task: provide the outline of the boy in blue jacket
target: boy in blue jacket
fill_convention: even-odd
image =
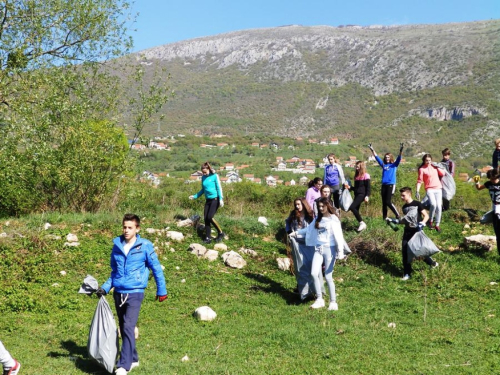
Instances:
[[[118,317],[122,341],[120,356],[117,366],[116,375],[126,375],[128,371],[140,365],[136,347],[134,331],[137,323],[142,302],[144,298],[144,290],[148,285],[149,270],[152,270],[157,287],[156,299],[161,302],[167,299],[167,293],[166,284],[162,268],[151,242],[140,237],[138,233],[140,228],[140,218],[134,214],[125,214],[122,223],[123,234],[113,240],[113,246],[111,254],[111,275],[96,293],[99,298],[109,293],[110,289],[114,288],[113,296]]]

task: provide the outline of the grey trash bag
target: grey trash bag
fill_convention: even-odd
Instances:
[[[295,276],[296,278],[298,291],[300,295],[301,300],[304,300],[314,294],[314,283],[311,275],[312,261],[314,254],[314,247],[306,246],[304,242],[292,237],[289,237],[291,246],[291,251],[294,264]],[[322,294],[326,293],[324,288],[322,272],[320,270],[320,275],[319,275],[322,287]]]
[[[99,286],[97,281],[93,276],[89,275],[87,275],[82,284],[79,290],[79,293],[84,294],[91,295],[91,294],[96,292]]]
[[[455,181],[453,177],[449,172],[447,166],[443,163],[436,163],[435,165],[439,168],[445,173],[443,177],[441,177],[442,189],[442,197],[445,199],[450,200],[455,196],[456,192],[456,185]]]
[[[487,212],[481,217],[480,222],[482,224],[488,224],[493,223],[493,216],[495,215],[494,210],[491,210]]]
[[[339,203],[341,209],[347,212],[349,209],[353,201],[352,196],[351,198],[350,190],[346,188],[344,188],[341,193]]]
[[[429,209],[430,207],[430,200],[428,196],[427,197],[427,193],[423,198],[421,202],[422,206],[426,209]]]
[[[429,257],[436,253],[441,252],[432,241],[423,231],[419,231],[415,233],[408,243],[408,262],[412,262],[414,258],[423,257]]]
[[[113,369],[115,365],[118,352],[118,335],[117,328],[112,311],[105,297],[103,295],[99,300],[90,328],[87,347],[89,356],[110,373],[113,373]]]

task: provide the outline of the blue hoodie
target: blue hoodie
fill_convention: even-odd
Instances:
[[[401,154],[400,156],[399,154],[394,163],[392,163],[384,164],[381,158],[377,155],[375,158],[378,163],[382,168],[383,169],[382,176],[382,185],[395,185],[396,183],[396,172],[401,160]]]
[[[111,254],[111,275],[107,281],[101,287],[108,293],[113,286],[116,292],[124,294],[127,293],[143,293],[148,284],[149,270],[151,269],[157,285],[157,291],[156,295],[161,296],[167,295],[166,284],[162,268],[152,243],[148,240],[144,239],[137,235],[135,243],[126,256],[124,249],[125,240],[123,236],[116,237],[113,241],[113,246]]]

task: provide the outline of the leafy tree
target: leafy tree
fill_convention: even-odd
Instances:
[[[0,210],[5,214],[16,214],[45,209],[92,211],[97,210],[104,202],[108,202],[118,186],[119,177],[130,168],[127,158],[128,147],[124,131],[119,125],[123,123],[124,103],[120,101],[124,92],[136,94],[126,105],[133,121],[131,126],[136,140],[141,134],[142,128],[168,99],[168,89],[161,75],[156,76],[149,86],[145,85],[139,70],[118,65],[112,58],[121,56],[128,52],[132,42],[126,35],[126,26],[129,4],[126,0],[44,0],[18,0],[0,2],[0,192],[3,198],[0,202]]]

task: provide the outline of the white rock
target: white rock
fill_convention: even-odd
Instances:
[[[59,287],[59,284],[58,283],[54,283],[50,286],[55,287]]]
[[[7,233],[3,232],[4,233],[0,233],[0,237],[4,238],[8,236]]]
[[[199,320],[206,321],[210,321],[214,320],[217,316],[217,315],[214,310],[213,310],[208,306],[201,306],[194,311],[194,316]]]
[[[11,225],[10,224],[10,221],[6,221],[4,225],[7,226]]]
[[[61,240],[61,236],[55,235],[50,235],[52,234],[48,235],[47,234],[46,238],[52,240]]]
[[[496,248],[496,236],[490,236],[479,234],[471,236],[464,238],[464,243],[467,248],[478,248],[485,251],[491,251]]]
[[[66,236],[66,240],[69,242],[78,242],[78,237],[74,234],[70,233]]]
[[[67,272],[66,274],[66,271],[62,270],[61,272],[60,270],[60,275],[62,276],[66,276]]]
[[[165,266],[163,265],[161,265],[162,270],[165,270]]]
[[[175,270],[180,270],[180,267],[178,266],[174,267],[177,269]]]
[[[203,256],[204,259],[208,259],[209,261],[213,261],[217,259],[218,259],[219,253],[218,251],[214,250],[208,250]]]
[[[276,259],[278,266],[278,268],[283,271],[287,271],[290,270],[290,259],[288,258],[278,258]]]
[[[177,222],[177,227],[184,227],[193,226],[193,222],[190,218],[183,220]]]
[[[255,257],[257,256],[257,252],[251,249],[247,249],[242,247],[242,248],[239,249],[239,251],[241,254],[245,254],[251,256],[251,257]]]
[[[153,234],[157,232],[157,230],[153,228],[147,228],[145,229],[146,233],[151,234]]]
[[[465,224],[463,228],[464,229],[470,229],[470,225],[469,224]]]
[[[68,247],[76,247],[80,246],[80,243],[78,242],[65,242],[63,245],[63,246]]]
[[[175,252],[175,249],[174,248],[170,248],[170,252]]]
[[[267,226],[269,225],[267,219],[264,217],[262,216],[258,218],[258,222],[262,223],[263,225]]]
[[[236,268],[240,269],[246,266],[246,262],[241,255],[233,251],[229,251],[231,252],[227,252],[222,255],[222,258],[226,265],[232,268]]]
[[[189,361],[189,357],[186,355],[183,357],[182,357],[181,361],[184,362],[185,362]]]
[[[490,285],[497,285],[497,282],[490,282]]]
[[[396,328],[396,323],[392,322],[388,324],[388,327],[391,328]]]
[[[171,238],[171,239],[176,241],[180,241],[184,240],[184,236],[181,232],[173,231],[167,231],[166,234],[167,238]]]
[[[186,281],[187,280],[183,279],[182,278],[181,283],[185,283]]]
[[[44,230],[48,230],[52,225],[49,223],[45,223],[44,226]]]
[[[207,251],[206,247],[200,244],[196,243],[192,243],[187,250],[191,252],[191,254],[197,255],[198,257],[202,257]]]
[[[215,243],[214,250],[223,251],[227,251],[228,249],[227,245],[226,245],[223,243],[217,243],[216,245]]]

